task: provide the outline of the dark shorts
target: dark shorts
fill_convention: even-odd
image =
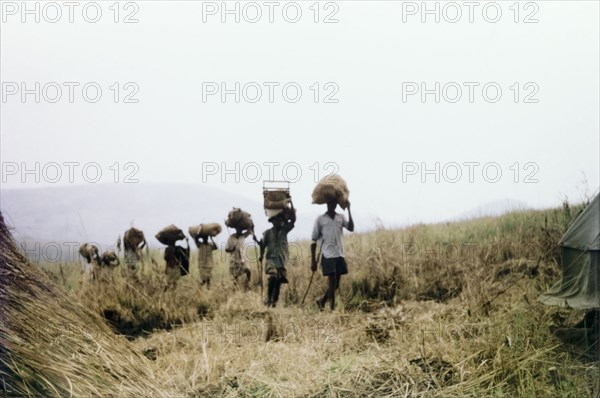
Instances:
[[[321,257],[322,272],[324,276],[335,274],[339,275],[343,275],[348,273],[347,265],[344,257],[327,258]]]
[[[270,278],[274,278],[280,282],[280,283],[284,284],[288,283],[287,274],[286,269],[282,267],[277,267],[272,264],[268,262],[267,263],[265,273],[270,276],[268,277]]]

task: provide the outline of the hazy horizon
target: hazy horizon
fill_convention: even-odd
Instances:
[[[240,11],[229,15],[217,2],[178,2],[176,8],[165,2],[142,1],[119,4],[119,12],[102,2],[98,19],[76,7],[71,24],[65,6],[58,22],[52,22],[55,10],[39,2],[39,23],[17,3],[4,1],[0,42],[2,190],[29,187],[91,185],[95,181],[123,185],[129,182],[194,184],[261,201],[263,179],[292,179],[292,193],[302,207],[309,208],[311,191],[320,178],[335,171],[347,180],[355,216],[396,226],[443,221],[491,202],[509,199],[536,208],[554,207],[566,199],[580,202],[600,187],[599,40],[598,2],[555,2],[481,3],[473,11],[461,3],[445,2],[426,3],[439,11],[428,14],[418,2],[375,2],[349,1],[319,3],[318,11],[311,3],[279,2],[269,23],[267,8],[259,2],[226,3]],[[254,22],[255,3],[263,18]],[[300,16],[296,22],[293,12],[299,6]]]
[[[218,221],[221,225],[231,207],[241,207],[252,214],[258,234],[270,227],[262,207],[262,201],[214,188],[207,188],[200,184],[160,183],[141,183],[136,185],[122,186],[107,184],[5,189],[1,210],[7,222],[15,228],[15,236],[22,240],[53,241],[83,241],[92,240],[105,245],[110,243],[127,228],[135,226],[144,230],[156,247],[161,244],[152,241],[153,235],[166,225],[174,223],[187,232],[187,226]],[[533,207],[527,203],[508,198],[484,203],[457,214],[448,214],[446,218],[435,222],[455,222],[482,217],[498,216],[513,211],[542,209]],[[309,240],[314,219],[325,210],[325,206],[311,204],[309,199],[295,197],[298,220],[290,236],[292,240]],[[378,218],[372,218],[360,212],[354,212],[356,231],[360,233],[369,232],[381,228],[392,229],[409,227],[421,223],[401,224]],[[222,242],[226,234],[222,234],[217,240]],[[569,204],[574,205],[580,202],[571,200]],[[552,207],[559,207],[562,203],[558,202]]]

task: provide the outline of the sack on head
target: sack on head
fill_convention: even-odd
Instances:
[[[323,178],[316,186],[313,191],[312,196],[313,204],[324,204],[333,201],[337,202],[343,210],[347,207],[349,198],[349,191],[346,183],[342,177],[334,174]]]
[[[221,233],[222,229],[221,225],[217,223],[207,223],[205,224],[201,224],[194,226],[190,226],[188,230],[190,236],[195,239],[201,236],[214,237]]]
[[[139,244],[145,241],[145,237],[143,231],[133,227],[124,232],[123,238],[124,249],[130,249],[134,250],[138,248]]]
[[[252,230],[254,226],[251,216],[248,212],[244,211],[239,208],[233,208],[228,214],[227,220],[225,222],[226,226],[237,229],[248,230]]]
[[[296,214],[296,209],[292,210],[292,208],[290,207],[284,207],[283,209],[277,210],[273,210],[267,209],[267,214],[269,223],[270,221],[271,223],[276,216],[277,216],[281,218],[282,220],[286,222],[292,218],[293,217],[291,216]]]
[[[265,195],[264,206],[264,208],[270,210],[280,210],[285,208],[288,207],[289,203],[290,203],[290,199],[285,199],[277,201],[276,200],[272,200],[268,199]]]
[[[177,241],[185,238],[183,231],[174,225],[172,224],[159,231],[155,236],[160,243],[167,245],[174,245]]]
[[[268,190],[264,191],[264,208],[272,210],[279,210],[284,208],[288,206],[290,202],[289,191],[281,189],[283,190]]]
[[[101,257],[101,263],[103,267],[107,267],[112,268],[117,267],[120,263],[119,259],[117,255],[114,251],[106,251]]]
[[[98,261],[100,259],[98,247],[92,244],[88,243],[85,243],[80,246],[79,250],[79,254],[89,263],[93,261],[93,260]]]

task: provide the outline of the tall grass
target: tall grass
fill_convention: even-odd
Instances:
[[[41,272],[19,253],[0,214],[0,395],[9,397],[26,396],[168,396],[176,392],[162,387],[148,366],[149,361],[138,352],[123,338],[114,334],[102,319],[51,283]]]
[[[199,286],[194,252],[190,275],[182,278],[174,290],[164,290],[164,264],[159,251],[151,251],[137,282],[132,283],[116,271],[113,284],[74,284],[79,266],[74,264],[45,268],[59,283],[64,282],[86,306],[107,319],[117,332],[129,335],[138,351],[152,359],[151,370],[167,388],[189,395],[258,396],[544,396],[590,397],[599,395],[598,364],[577,347],[565,345],[550,333],[550,325],[574,323],[583,313],[542,306],[536,299],[560,275],[557,242],[581,207],[565,206],[557,210],[515,212],[501,217],[431,225],[418,225],[400,230],[383,230],[346,236],[346,250],[350,273],[342,279],[337,311],[318,312],[313,300],[325,290],[325,280],[317,273],[305,304],[300,303],[310,281],[309,242],[301,242],[293,249],[288,270],[289,284],[284,286],[279,308],[265,309],[256,285],[247,293],[235,289],[228,275],[226,254],[217,252],[211,290]],[[248,259],[257,281],[254,249],[248,250]]]

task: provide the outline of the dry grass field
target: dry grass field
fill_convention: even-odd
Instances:
[[[127,360],[136,361],[149,375],[148,391],[139,386],[138,395],[157,396],[156,385],[164,396],[339,397],[596,397],[600,394],[597,350],[564,343],[551,334],[552,327],[575,324],[584,312],[544,306],[536,300],[560,275],[558,241],[580,209],[567,206],[558,209],[518,212],[499,217],[436,225],[418,225],[399,230],[378,230],[367,234],[346,234],[346,250],[350,273],[342,279],[336,310],[319,312],[314,301],[325,290],[325,279],[317,272],[305,303],[300,303],[311,278],[308,241],[292,244],[288,273],[290,284],[282,286],[282,297],[277,308],[265,309],[256,284],[249,292],[236,291],[229,277],[225,252],[217,251],[211,290],[199,287],[195,252],[191,260],[191,274],[182,278],[174,291],[165,291],[163,251],[149,250],[136,283],[126,281],[120,268],[114,271],[112,283],[80,283],[80,264],[41,264],[42,269],[68,299],[81,304],[97,323],[103,317],[115,332],[103,326],[97,330],[103,340],[129,347],[135,355]],[[248,258],[256,281],[255,250],[249,247]],[[131,389],[110,392],[115,395],[132,395]],[[90,367],[82,372],[103,372],[102,368]],[[119,384],[136,383],[125,375]]]

